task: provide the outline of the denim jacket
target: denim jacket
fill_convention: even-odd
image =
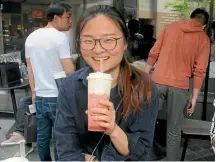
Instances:
[[[55,124],[54,133],[56,140],[56,147],[59,161],[85,161],[85,157],[83,153],[91,154],[96,147],[94,154],[99,161],[123,161],[125,160],[142,161],[146,160],[149,151],[153,142],[154,132],[159,103],[159,98],[157,89],[154,83],[152,85],[151,101],[148,106],[143,102],[140,107],[143,110],[139,112],[130,112],[130,115],[126,118],[122,118],[121,113],[124,104],[120,103],[121,99],[119,95],[116,87],[111,90],[110,100],[114,105],[115,109],[120,104],[119,108],[116,112],[116,122],[127,135],[129,147],[129,154],[125,156],[121,155],[115,148],[108,135],[104,135],[97,148],[96,146],[103,135],[103,132],[92,132],[88,131],[88,119],[85,113],[88,105],[88,90],[87,86],[88,86],[86,78],[91,71],[91,68],[87,67],[75,72],[71,76],[66,78],[62,83],[59,94],[57,105],[57,112]]]

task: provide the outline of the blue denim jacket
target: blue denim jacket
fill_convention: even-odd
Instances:
[[[85,113],[88,105],[87,82],[86,78],[91,71],[92,70],[88,67],[75,72],[69,77],[65,79],[62,83],[59,94],[57,108],[57,112],[54,131],[56,140],[56,145],[59,161],[85,161],[84,153],[91,154],[94,149],[99,141],[103,134],[102,132],[92,132],[88,131],[88,123],[87,116]],[[159,98],[157,89],[154,83],[152,85],[151,102],[148,106],[144,103],[141,104],[142,111],[138,112],[130,112],[129,118],[122,118],[120,114],[122,110],[122,102],[116,113],[116,122],[122,129],[126,134],[128,139],[130,155],[124,156],[117,151],[107,135],[103,137],[94,154],[98,160],[103,161],[121,161],[126,160],[141,161],[146,160],[148,153],[153,142],[154,132],[159,103]],[[118,93],[117,88],[112,88],[110,96],[110,101],[113,102],[115,109],[121,101],[121,98]]]

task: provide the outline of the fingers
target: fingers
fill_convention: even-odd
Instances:
[[[91,108],[90,111],[92,114],[92,115],[99,114],[105,115],[109,115],[112,111],[111,111],[106,108]]]
[[[111,120],[112,122],[112,118],[110,116],[100,115],[94,115],[96,116],[92,116],[92,119],[99,122],[101,121],[109,123]]]
[[[91,108],[91,110],[86,110],[85,113],[86,114],[88,115],[89,112],[92,116],[99,115],[104,115],[109,116],[113,113],[112,112],[106,109],[100,108]]]
[[[187,109],[191,109],[192,107],[192,103],[190,103],[187,105]]]
[[[188,108],[187,113],[192,113],[193,112],[190,108],[189,110]]]
[[[109,110],[114,110],[114,108],[113,103],[108,100],[101,100],[100,103],[102,106],[106,106]]]
[[[187,109],[187,113],[189,114],[190,117],[194,112],[194,107],[191,107]]]
[[[188,113],[188,116],[192,116],[192,113]]]
[[[98,121],[97,124],[101,127],[108,129],[109,129],[111,125],[112,124],[108,123],[102,121]]]

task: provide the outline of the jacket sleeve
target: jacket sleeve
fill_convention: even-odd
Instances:
[[[205,75],[209,60],[210,48],[210,42],[208,38],[207,39],[206,37],[207,41],[206,40],[203,46],[201,46],[201,50],[200,51],[197,55],[195,59],[194,68],[194,73],[193,71],[194,77],[193,89],[194,88],[200,89],[202,85]]]
[[[54,135],[56,139],[56,146],[58,158],[59,161],[85,161],[85,158],[83,154],[82,155],[82,150],[80,146],[79,138],[78,133],[76,128],[75,117],[71,109],[76,106],[75,98],[73,94],[74,93],[66,94],[66,88],[64,87],[68,87],[66,83],[65,85],[66,80],[63,80],[61,88],[59,94],[57,105],[57,111],[54,129]],[[69,101],[68,98],[73,99]],[[70,101],[70,105],[69,107],[69,103]]]
[[[157,61],[160,54],[162,45],[164,40],[165,34],[166,29],[163,31],[162,31],[160,35],[157,39],[154,45],[150,51],[149,56],[147,62],[148,65],[154,66]]]
[[[146,104],[142,104],[142,111],[134,114],[136,116],[129,116],[130,119],[134,118],[132,123],[131,123],[127,132],[125,132],[127,136],[128,140],[129,148],[129,155],[123,156],[120,154],[118,152],[112,144],[110,144],[104,152],[101,159],[103,161],[123,161],[127,159],[129,159],[133,161],[143,161],[147,160],[147,156],[150,149],[152,147],[154,135],[155,125],[158,111],[159,103],[159,98],[157,88],[155,84],[153,84],[151,100],[151,102],[148,107]]]

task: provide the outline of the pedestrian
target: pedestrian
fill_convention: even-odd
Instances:
[[[194,112],[200,88],[201,88],[208,63],[210,48],[210,41],[204,30],[207,24],[208,24],[209,14],[203,9],[198,8],[192,12],[190,19],[175,22],[168,25],[160,35],[150,52],[145,70],[148,74],[152,67],[156,64],[152,77],[157,84],[160,95],[160,106],[161,110],[166,104],[167,114],[167,127],[166,152],[167,160],[175,161],[177,156],[179,153],[181,137],[181,129],[183,117],[183,110],[187,107],[187,113],[191,116]],[[189,99],[189,79],[193,76],[193,91],[192,98],[187,106],[187,102]]]
[[[74,66],[72,61],[71,54],[70,44],[67,35],[61,31],[68,31],[71,27],[72,22],[71,17],[71,8],[68,4],[62,3],[53,3],[48,8],[46,16],[48,23],[44,28],[40,28],[35,31],[29,35],[26,41],[25,45],[26,59],[30,85],[32,93],[32,103],[35,103],[36,107],[37,127],[37,143],[38,153],[41,161],[52,161],[50,153],[50,143],[52,135],[52,128],[55,122],[57,98],[58,94],[58,89],[54,77],[55,74],[64,71],[68,76],[71,75],[74,70]],[[58,160],[55,144],[55,136],[54,138],[54,148],[55,160]]]

